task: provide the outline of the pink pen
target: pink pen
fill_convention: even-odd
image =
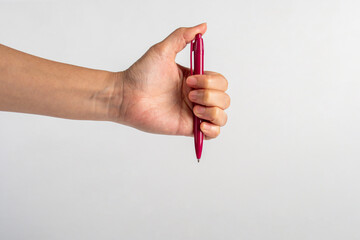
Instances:
[[[195,36],[195,40],[191,41],[190,52],[191,56],[190,57],[190,71],[191,75],[203,75],[204,71],[204,45],[202,37],[200,33]],[[193,122],[193,127],[194,139],[196,156],[199,162],[202,154],[203,142],[203,134],[200,129],[200,124],[203,121],[194,115]],[[193,71],[192,64],[193,52],[194,54],[194,73]]]

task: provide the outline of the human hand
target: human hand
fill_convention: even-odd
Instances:
[[[220,127],[225,125],[227,120],[227,116],[224,110],[230,106],[230,97],[225,93],[228,85],[227,81],[221,74],[205,70],[204,75],[194,75],[190,77],[190,69],[175,63],[176,54],[185,48],[187,44],[191,42],[197,33],[205,34],[206,30],[206,24],[201,24],[194,27],[177,29],[161,42],[154,45],[137,61],[128,69],[119,73],[119,80],[118,84],[121,88],[122,97],[120,106],[116,115],[115,121],[147,132],[163,134],[193,136],[193,113],[200,118],[206,120],[201,123],[200,127],[206,138],[209,139],[217,137],[220,132]]]

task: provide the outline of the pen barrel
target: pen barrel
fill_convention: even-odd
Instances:
[[[195,150],[197,159],[200,159],[202,154],[203,142],[203,134],[201,130],[200,129],[200,125],[202,121],[202,120],[197,117],[194,114],[193,121],[193,128],[198,130],[194,130],[194,136]]]
[[[195,38],[194,45],[193,44],[194,58],[194,74],[199,75],[203,75],[204,73],[204,45],[203,40],[201,36],[201,34],[197,34]],[[202,121],[202,120],[194,115],[193,123],[194,131],[194,138],[196,155],[198,160],[201,158],[203,145],[203,134],[201,130],[200,129],[200,125]]]
[[[203,40],[200,34],[197,34],[195,38],[194,47],[193,45],[194,57],[194,74],[198,74],[203,75],[204,71],[204,45]]]

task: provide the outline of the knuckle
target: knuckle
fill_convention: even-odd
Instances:
[[[210,115],[210,121],[213,122],[218,118],[219,114],[219,109],[217,108],[213,108]]]
[[[220,127],[216,127],[215,134],[216,137],[219,136],[220,132]]]
[[[177,34],[181,34],[185,31],[185,27],[180,27],[176,29],[175,32]]]
[[[224,112],[224,116],[223,121],[221,125],[222,126],[226,125],[228,118],[227,114]]]
[[[208,103],[210,101],[211,95],[210,91],[204,91],[203,94],[203,99],[204,103]]]
[[[229,84],[227,79],[225,78],[224,77],[225,83],[225,90],[228,90]]]
[[[219,73],[218,74],[219,79],[222,79],[223,83],[224,81],[225,86],[225,90],[229,89],[228,88],[228,81],[225,77],[225,76]]]
[[[164,51],[165,49],[165,45],[161,42],[160,42],[156,44],[151,47],[151,49],[158,53],[160,53]]]
[[[230,106],[231,102],[230,96],[227,94],[226,93],[226,97],[225,100],[226,98],[225,103],[225,107],[228,108]]]
[[[221,73],[217,73],[218,78],[226,79]]]
[[[212,79],[211,75],[207,75],[203,80],[203,87],[206,88],[210,88],[212,80]]]

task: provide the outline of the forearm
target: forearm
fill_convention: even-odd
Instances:
[[[37,57],[0,45],[0,111],[8,111],[38,114],[71,119],[106,120],[112,120],[116,116],[122,100],[121,81],[120,73],[115,73],[104,71],[91,69],[55,62]]]

